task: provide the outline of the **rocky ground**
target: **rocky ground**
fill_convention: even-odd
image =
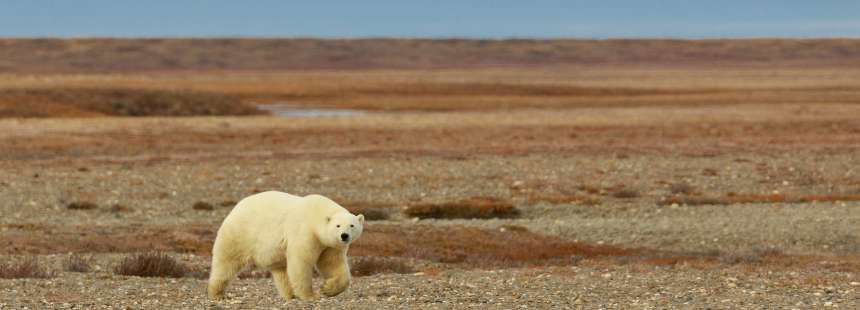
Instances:
[[[478,113],[371,114],[346,118],[296,119],[266,118],[193,118],[0,120],[0,258],[10,264],[32,255],[56,275],[46,279],[0,279],[0,309],[85,308],[331,308],[577,308],[857,308],[860,304],[860,203],[860,124],[855,119],[860,107],[836,104],[805,107],[797,105],[588,109]],[[204,295],[208,252],[216,227],[239,198],[264,190],[281,190],[299,194],[321,193],[348,205],[366,205],[387,215],[389,219],[369,222],[366,236],[351,249],[357,260],[384,256],[408,267],[401,273],[379,272],[355,278],[351,289],[343,295],[313,303],[280,301],[270,279],[258,275],[234,281],[226,301],[209,302]],[[504,219],[412,219],[402,212],[410,204],[448,202],[472,197],[492,197],[511,203],[522,211],[520,217]],[[116,275],[113,269],[125,255],[153,249],[166,251],[196,271],[183,278],[145,278]],[[65,272],[64,262],[71,253],[84,253],[93,269],[88,272]],[[486,255],[453,260],[442,254],[469,250],[486,251]],[[445,235],[448,240],[425,241],[409,231]],[[392,239],[402,235],[409,242],[392,249]],[[75,202],[92,202],[93,208],[69,208]],[[546,257],[523,256],[522,252],[548,253]],[[505,248],[504,242],[532,248]],[[199,201],[212,207],[194,208]],[[708,204],[689,203],[707,198]],[[541,246],[574,250],[555,251]]]

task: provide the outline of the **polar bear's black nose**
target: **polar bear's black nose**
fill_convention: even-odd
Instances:
[[[345,233],[342,233],[340,237],[341,237],[341,240],[345,242],[349,240],[349,235]]]

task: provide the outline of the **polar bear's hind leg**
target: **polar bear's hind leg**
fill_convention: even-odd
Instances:
[[[216,253],[213,254],[212,267],[208,284],[208,294],[211,299],[222,299],[224,291],[229,282],[242,267],[241,262],[234,261],[229,259],[225,259]]]

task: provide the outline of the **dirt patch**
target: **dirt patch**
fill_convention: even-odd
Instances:
[[[526,201],[532,204],[543,202],[553,204],[577,204],[593,206],[601,205],[602,201],[599,198],[587,195],[569,194],[546,192],[530,192],[527,196]]]

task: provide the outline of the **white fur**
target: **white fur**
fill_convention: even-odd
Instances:
[[[320,296],[313,292],[312,279],[314,266],[326,278],[320,292],[327,296],[336,296],[347,288],[351,279],[346,255],[350,244],[362,234],[364,220],[363,214],[356,216],[326,197],[318,195],[301,197],[280,192],[270,191],[253,195],[241,200],[226,218],[219,229],[214,245],[208,291],[210,298],[221,298],[228,282],[240,270],[249,265],[271,270],[278,291],[286,300],[295,297],[304,300],[316,299]],[[341,240],[341,234],[349,234],[349,239],[345,242]]]

